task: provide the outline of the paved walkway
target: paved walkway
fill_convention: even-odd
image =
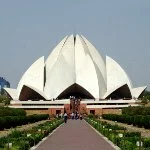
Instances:
[[[114,150],[114,148],[107,142],[97,133],[83,120],[70,120],[65,124],[64,124],[59,128],[50,136],[43,142],[42,142],[36,150]]]

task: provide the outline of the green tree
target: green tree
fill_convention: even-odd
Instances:
[[[10,104],[10,100],[7,96],[3,95],[0,95],[0,104],[3,105],[9,105]]]
[[[150,91],[144,91],[142,95],[140,96],[142,104],[144,104],[144,105],[148,103],[150,100]]]

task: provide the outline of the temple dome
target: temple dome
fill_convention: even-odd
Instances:
[[[38,60],[34,62],[24,74],[21,79],[16,90],[5,89],[11,97],[19,100],[38,99],[44,99],[46,100],[67,98],[72,95],[77,96],[83,98],[87,98],[99,100],[99,99],[112,97],[113,98],[123,98],[125,97],[130,98],[134,97],[138,98],[143,91],[147,87],[134,88],[126,72],[116,61],[109,57],[104,58],[99,52],[84,36],[75,35],[71,35],[65,37],[52,51],[45,62],[43,57],[39,58]]]

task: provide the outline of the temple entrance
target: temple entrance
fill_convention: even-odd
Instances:
[[[78,99],[74,97],[73,97],[71,98],[70,99],[70,112],[73,113],[71,112],[76,113],[76,112],[80,113],[80,99]]]
[[[74,84],[70,86],[61,93],[57,98],[60,99],[66,99],[70,98],[71,95],[73,95],[71,99],[74,98],[81,99],[79,98],[88,99],[94,99],[94,97],[85,89],[81,86],[75,83],[76,84]]]

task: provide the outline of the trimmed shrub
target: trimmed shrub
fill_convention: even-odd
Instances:
[[[63,120],[54,119],[53,121],[47,121],[44,123],[36,126],[29,130],[21,131],[14,130],[11,134],[6,137],[0,137],[0,149],[8,149],[8,145],[7,147],[8,142],[11,142],[12,144],[12,148],[10,149],[17,150],[27,150],[29,149],[40,141],[46,136],[54,129],[60,125],[62,122],[63,124]],[[41,129],[41,131],[38,130]],[[28,135],[30,136],[27,136]]]
[[[133,116],[134,115],[150,115],[150,107],[142,107],[144,106],[133,107],[129,106],[131,107],[123,108],[122,110],[122,114]]]
[[[150,138],[144,138],[143,143],[143,147],[146,148],[150,148]]]
[[[9,116],[25,116],[26,114],[25,110],[16,108],[2,107],[0,107],[0,117]]]
[[[98,118],[98,115],[95,115],[91,113],[88,115],[88,118]]]
[[[0,117],[0,130],[3,130],[4,128],[9,129],[9,128],[18,126],[23,125],[30,123],[38,122],[39,121],[48,119],[49,115],[47,114],[41,114],[39,115],[22,116],[12,116]]]
[[[150,129],[150,116],[146,115],[148,116],[143,117],[143,125],[145,129]]]
[[[103,118],[108,120],[117,121],[122,123],[133,124],[134,126],[143,127],[147,129],[150,129],[150,115],[145,116],[141,115],[133,115],[135,116],[123,115],[109,114],[105,114],[104,113]]]
[[[140,137],[141,135],[141,133],[139,132],[125,132],[125,137]]]

